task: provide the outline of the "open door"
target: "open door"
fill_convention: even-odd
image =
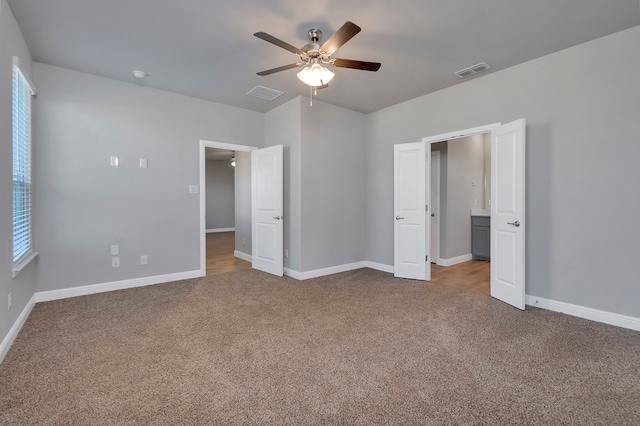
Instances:
[[[491,215],[491,296],[523,310],[525,306],[525,149],[525,119],[520,119],[504,125],[492,131],[491,153],[492,165]]]
[[[272,147],[251,151],[252,171],[251,175],[252,189],[252,268],[260,270],[278,276],[283,276],[283,145],[277,145]]]
[[[430,155],[426,151],[424,142],[398,144],[394,145],[394,276],[420,280],[430,280],[430,268],[427,259],[429,248],[429,219],[425,200],[429,198],[430,187],[429,183]]]

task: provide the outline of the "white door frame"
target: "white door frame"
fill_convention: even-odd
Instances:
[[[429,259],[438,265],[441,265],[440,254],[440,225],[441,203],[441,175],[440,177],[441,169],[441,155],[440,151],[431,151],[432,160],[436,163],[435,171],[436,171],[435,181],[433,186],[436,188],[436,193],[431,192],[431,200],[427,201],[430,203],[430,213],[435,214],[435,236],[433,233],[429,236],[435,240],[435,252],[430,252],[431,259]],[[437,209],[433,210],[433,202],[434,194],[437,201]],[[433,176],[434,170],[431,170]]]
[[[426,145],[430,146],[430,144],[458,139],[475,135],[489,133],[501,126],[501,123],[495,123],[481,126],[462,130],[455,131],[423,138],[422,140]],[[439,256],[440,252],[440,230],[438,226],[437,234],[438,242],[438,258],[435,259],[437,264],[441,265],[441,260]],[[440,211],[440,200],[439,198],[438,208]],[[431,268],[431,262],[429,262],[427,267]],[[431,203],[431,200],[427,200],[428,203]],[[437,196],[440,196],[440,190]]]
[[[204,140],[199,140],[199,184],[200,238],[200,270],[201,276],[206,276],[206,222],[205,218],[206,214],[206,182],[205,175],[206,171],[205,152],[206,148],[211,148],[229,150],[233,151],[248,152],[258,149],[257,147]]]

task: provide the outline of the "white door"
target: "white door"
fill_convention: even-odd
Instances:
[[[520,119],[502,126],[492,131],[491,155],[492,161],[491,211],[491,295],[496,298],[520,309],[525,309],[525,147],[525,119]]]
[[[272,147],[251,151],[252,211],[252,268],[283,277],[283,148],[281,144]]]
[[[430,201],[428,204],[429,215],[431,224],[430,227],[429,263],[436,263],[439,256],[438,238],[439,226],[439,201],[440,181],[439,177],[440,167],[440,151],[436,151],[431,153],[431,168],[430,173],[431,179],[430,186],[431,190]],[[427,144],[426,149],[429,150],[431,144]]]
[[[423,142],[400,144],[394,145],[394,275],[398,277],[422,280],[430,279],[430,269],[426,260],[428,249],[428,217],[425,207],[425,201],[428,196],[427,192],[429,188],[429,176],[426,169],[430,167],[429,158]]]

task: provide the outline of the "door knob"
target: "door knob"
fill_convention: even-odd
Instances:
[[[518,221],[514,221],[516,222],[508,222],[507,224],[517,227],[521,226],[520,225],[520,222]]]
[[[400,220],[404,219],[404,217],[396,216],[395,220],[396,218],[396,220]]]
[[[273,217],[273,219],[279,220],[282,218],[280,216],[277,216]]]
[[[431,217],[435,217],[435,213],[431,213]]]

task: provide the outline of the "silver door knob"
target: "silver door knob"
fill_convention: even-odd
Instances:
[[[277,216],[273,217],[273,219],[280,220],[281,218],[281,216]]]
[[[517,227],[521,226],[520,225],[520,222],[518,221],[514,221],[516,222],[510,222],[506,224],[511,225]]]
[[[400,220],[404,219],[404,217],[396,216],[395,220],[396,218],[396,220]]]

